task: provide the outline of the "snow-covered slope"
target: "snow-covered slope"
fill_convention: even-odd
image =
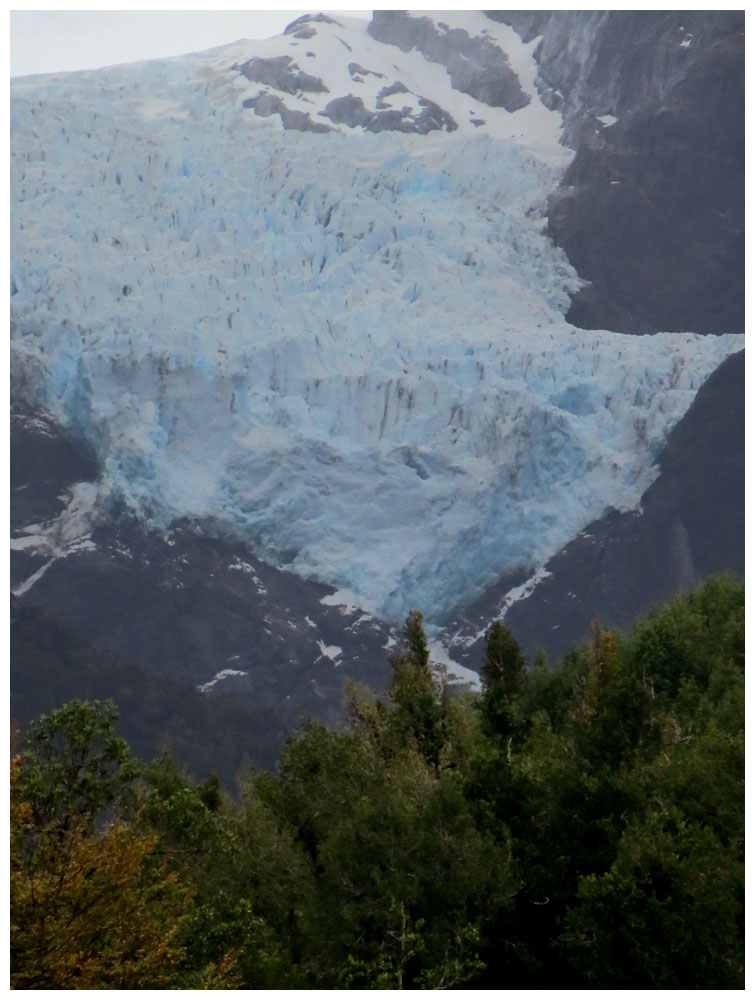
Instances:
[[[653,478],[653,459],[703,381],[743,339],[679,334],[639,338],[572,328],[563,317],[578,276],[544,234],[544,203],[571,157],[557,142],[560,120],[538,100],[532,51],[510,29],[478,15],[442,13],[431,30],[463,50],[451,69],[428,56],[371,38],[364,21],[304,20],[279,39],[234,44],[202,55],[93,72],[18,79],[12,90],[11,303],[15,370],[41,360],[49,376],[37,389],[50,407],[93,442],[105,466],[92,516],[120,497],[140,516],[167,529],[175,517],[199,517],[228,535],[250,541],[261,558],[352,592],[364,608],[397,621],[413,606],[437,623],[507,570],[538,567],[605,508],[631,509]],[[519,82],[516,111],[491,105],[455,88],[467,37],[500,68],[504,51]]]

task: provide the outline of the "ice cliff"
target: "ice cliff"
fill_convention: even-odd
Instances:
[[[14,371],[44,369],[35,391],[49,408],[92,442],[105,466],[92,516],[106,516],[116,498],[159,527],[187,515],[252,544],[261,559],[352,592],[365,609],[397,621],[412,607],[437,623],[509,569],[538,567],[606,508],[631,509],[654,477],[654,458],[704,380],[744,339],[679,333],[640,337],[574,328],[563,319],[579,276],[544,233],[544,204],[571,159],[559,142],[560,117],[539,103],[532,52],[510,29],[478,15],[445,13],[432,22],[438,37],[477,39],[487,61],[502,57],[519,82],[515,111],[470,95],[492,96],[462,67],[467,41],[450,69],[437,58],[371,37],[366,24],[338,17],[302,20],[282,38],[237,44],[195,56],[85,73],[19,79],[13,83],[11,113],[11,304]]]

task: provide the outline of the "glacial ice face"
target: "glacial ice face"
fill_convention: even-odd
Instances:
[[[573,329],[562,317],[577,275],[543,233],[543,201],[557,180],[563,157],[486,133],[425,136],[283,133],[278,122],[255,118],[240,106],[245,91],[223,55],[18,82],[13,99],[11,305],[15,352],[42,360],[50,377],[44,391],[64,419],[93,440],[106,466],[99,498],[122,497],[138,514],[166,528],[179,515],[209,519],[217,529],[251,542],[263,559],[356,593],[363,607],[397,621],[415,606],[436,623],[507,570],[541,564],[606,507],[632,508],[653,478],[653,459],[704,379],[743,338],[666,334],[640,338]]]

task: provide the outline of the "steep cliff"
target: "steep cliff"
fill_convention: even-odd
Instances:
[[[564,114],[563,141],[577,152],[549,203],[549,233],[589,284],[574,296],[568,318],[578,326],[644,333],[673,329],[717,333],[744,329],[744,11],[560,12],[488,12],[491,18],[513,25],[527,41],[539,35],[537,85],[543,102]]]

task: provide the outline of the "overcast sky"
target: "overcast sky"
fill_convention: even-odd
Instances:
[[[199,51],[243,38],[266,38],[281,33],[287,24],[302,14],[316,12],[322,8],[315,6],[306,11],[225,10],[221,11],[164,10],[160,11],[98,10],[87,11],[45,10],[13,10],[10,14],[10,76],[95,68],[126,62],[178,55]],[[343,11],[344,15],[370,18],[371,9]]]

